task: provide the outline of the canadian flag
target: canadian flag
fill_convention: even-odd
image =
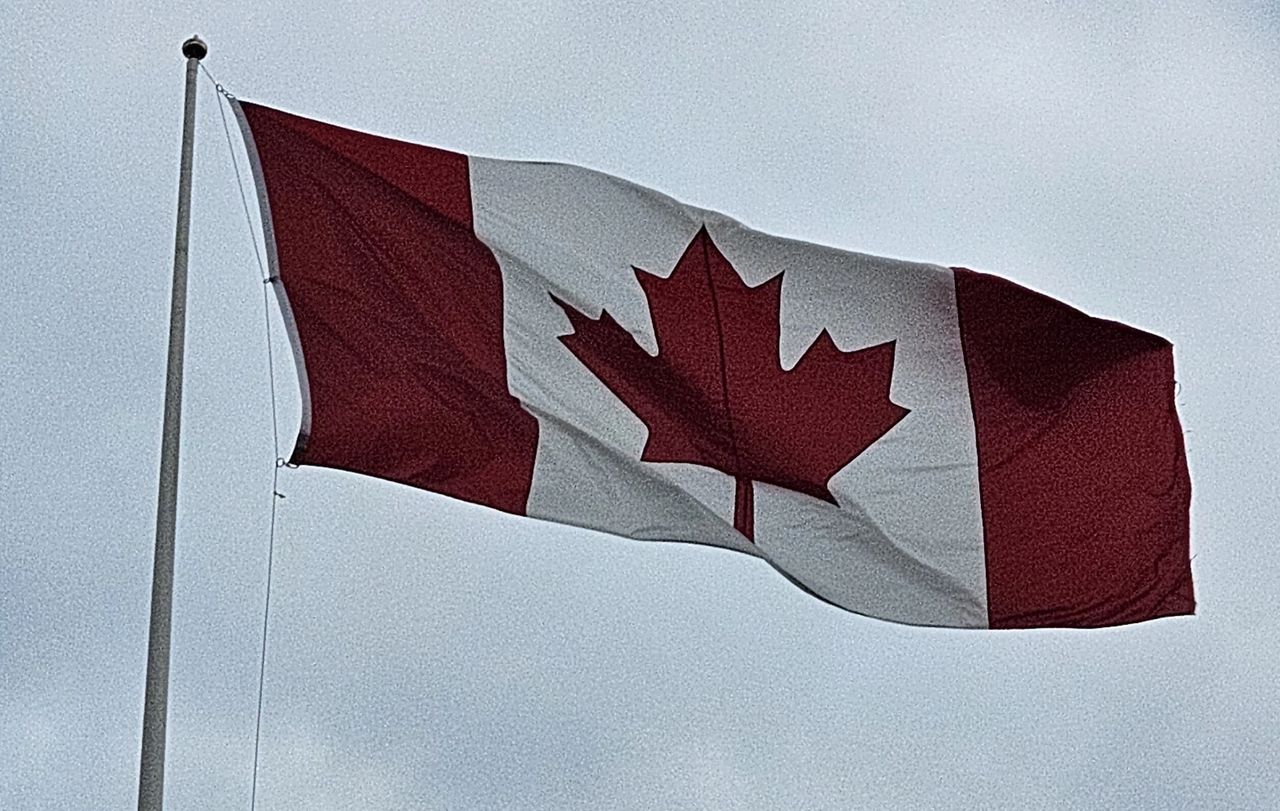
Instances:
[[[964,627],[1106,626],[1195,611],[1189,557],[1189,480],[1175,403],[1172,346],[1160,337],[1098,318],[989,274],[863,255],[764,235],[723,216],[598,172],[567,165],[478,158],[347,130],[242,101],[237,110],[259,188],[268,252],[293,344],[304,401],[302,427],[292,461],[376,476],[512,512],[643,539],[704,543],[758,556],[810,593],[850,611],[903,623]]]

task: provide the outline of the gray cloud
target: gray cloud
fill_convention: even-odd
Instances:
[[[1175,341],[1193,481],[1198,616],[1106,631],[978,634],[893,627],[818,605],[759,562],[713,549],[642,544],[515,519],[329,470],[283,471],[259,796],[261,808],[1222,808],[1263,807],[1280,789],[1270,758],[1280,744],[1274,549],[1277,372],[1273,360],[1280,238],[1280,56],[1275,9],[1264,3],[1094,4],[934,3],[896,9],[857,3],[723,5],[488,3],[315,8],[232,3],[211,9],[43,4],[15,14],[0,54],[0,332],[0,750],[0,807],[44,809],[130,807],[135,792],[181,97],[179,42],[196,28],[212,43],[208,67],[237,94],[331,121],[480,154],[570,161],[610,171],[771,231],[852,249],[993,270],[1094,312],[1147,327]],[[248,803],[272,457],[259,282],[213,96],[201,83],[169,767],[172,808],[220,808]],[[298,418],[289,362],[277,356],[286,446]]]

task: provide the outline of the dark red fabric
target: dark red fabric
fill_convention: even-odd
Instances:
[[[957,268],[954,281],[975,423],[986,556],[989,620],[992,628],[1107,626],[1195,612],[1189,557],[1190,486],[1181,428],[1175,408],[1172,346],[1164,339],[1118,323],[1092,318],[1065,304],[993,276]]]
[[[537,443],[537,423],[508,392],[503,332],[502,280],[497,260],[473,233],[467,157],[457,154],[347,130],[248,103],[241,103],[258,151],[272,217],[281,279],[295,318],[311,401],[311,435],[301,438],[293,462],[343,469],[388,479],[520,514],[525,512]]]

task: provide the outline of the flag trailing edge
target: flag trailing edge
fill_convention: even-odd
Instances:
[[[257,185],[271,270],[297,363],[304,415],[292,461],[371,475],[511,512],[637,538],[710,544],[765,558],[788,578],[821,599],[861,614],[918,625],[1003,628],[1108,626],[1195,612],[1189,555],[1190,484],[1175,403],[1172,346],[1163,338],[1095,317],[993,275],[857,254],[761,234],[725,217],[607,175],[575,166],[478,158],[349,130],[247,102],[234,102]]]

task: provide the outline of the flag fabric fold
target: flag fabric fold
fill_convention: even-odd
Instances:
[[[805,590],[847,610],[898,622],[953,627],[1098,627],[1195,612],[1189,558],[1190,485],[1174,396],[1173,347],[1162,338],[1099,318],[990,274],[857,254],[756,233],[731,219],[604,174],[574,166],[480,158],[348,130],[247,102],[234,104],[255,173],[272,272],[293,344],[304,401],[301,433],[291,461],[374,476],[511,512],[642,539],[706,543],[762,557]]]

